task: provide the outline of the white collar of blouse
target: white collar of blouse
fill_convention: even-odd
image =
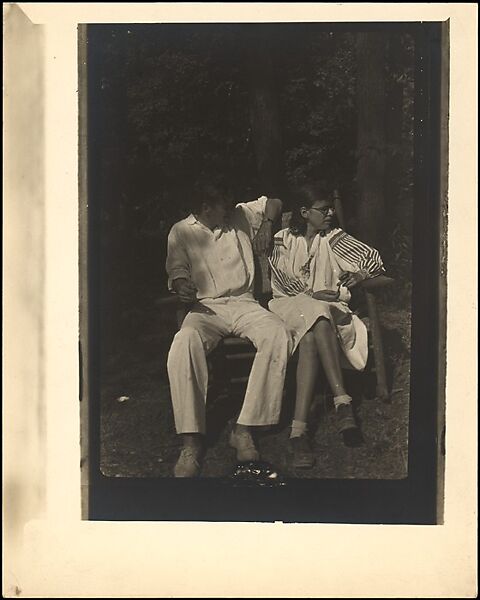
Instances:
[[[319,231],[317,235],[319,235],[319,237],[329,238],[333,235],[339,232],[341,230],[338,228],[334,228],[327,232],[325,231]],[[290,236],[295,237],[293,238],[305,237],[303,236],[297,236],[291,233],[289,228],[286,228],[286,233]]]

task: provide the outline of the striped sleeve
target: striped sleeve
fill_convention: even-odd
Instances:
[[[343,231],[338,231],[329,241],[332,251],[339,257],[357,267],[361,271],[365,272],[368,278],[373,278],[385,272],[382,260],[377,250],[360,241]]]
[[[294,296],[304,292],[307,288],[306,283],[298,279],[288,276],[281,267],[282,265],[282,248],[285,248],[282,239],[275,237],[273,250],[269,258],[269,262],[271,269],[272,286],[278,290],[283,294],[287,296]]]

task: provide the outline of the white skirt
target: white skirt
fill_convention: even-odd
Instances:
[[[343,302],[328,302],[317,300],[303,293],[290,297],[274,298],[269,303],[269,309],[276,314],[284,321],[293,341],[293,354],[302,338],[313,326],[320,317],[324,317],[330,321],[336,333],[340,346],[347,361],[346,365],[360,371],[365,368],[368,356],[368,336],[366,327],[359,317],[351,312],[347,304]]]

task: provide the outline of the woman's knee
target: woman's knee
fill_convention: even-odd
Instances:
[[[315,337],[313,331],[308,331],[302,338],[299,345],[302,351],[312,353],[316,353],[316,346]]]
[[[331,324],[329,319],[325,317],[320,317],[315,323],[311,330],[312,334],[315,332],[324,331],[328,328],[329,329],[331,328]]]

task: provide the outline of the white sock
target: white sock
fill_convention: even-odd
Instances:
[[[340,396],[335,396],[333,400],[334,402],[335,409],[337,410],[340,405],[348,405],[352,403],[352,398],[348,395],[342,395]]]
[[[292,420],[290,439],[291,438],[299,437],[307,432],[307,423],[302,421]]]

